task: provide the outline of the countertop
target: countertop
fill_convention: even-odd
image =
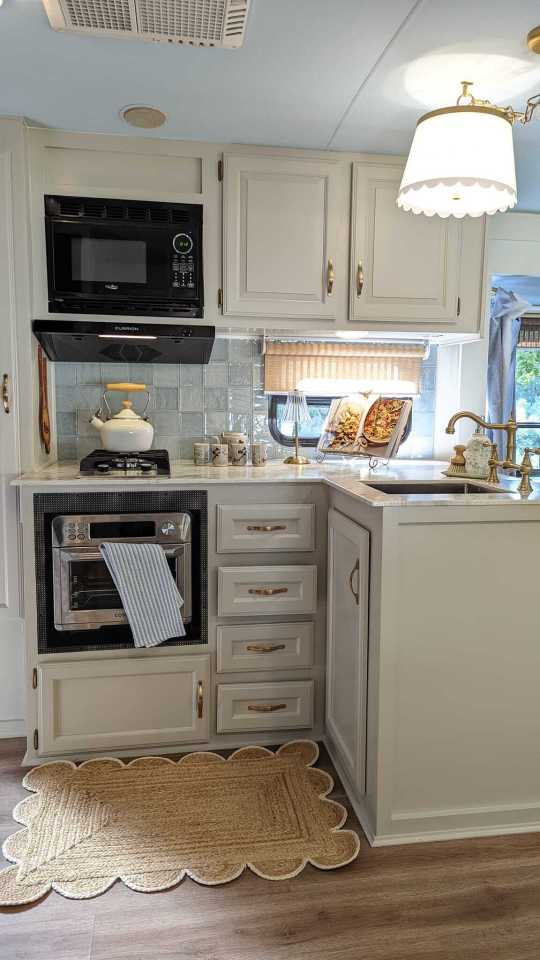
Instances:
[[[402,483],[407,482],[431,483],[438,481],[461,483],[463,478],[447,478],[441,472],[449,467],[446,461],[393,460],[387,467],[380,466],[373,470],[358,460],[329,461],[322,463],[313,462],[304,466],[287,465],[281,461],[271,461],[262,467],[228,467],[196,466],[190,461],[178,461],[171,463],[171,477],[80,477],[78,461],[68,461],[57,463],[37,471],[25,474],[12,482],[15,486],[38,489],[110,489],[142,487],[146,488],[206,487],[223,484],[324,483],[341,492],[376,507],[451,505],[467,506],[525,504],[540,505],[540,478],[533,480],[533,494],[523,499],[517,491],[519,479],[502,475],[498,484],[485,493],[477,494],[392,494],[380,492],[368,486],[368,482]],[[472,481],[486,486],[486,481]]]

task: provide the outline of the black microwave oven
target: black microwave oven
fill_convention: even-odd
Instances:
[[[45,200],[45,216],[49,312],[62,313],[185,317],[202,318],[203,312],[202,205],[46,195]]]

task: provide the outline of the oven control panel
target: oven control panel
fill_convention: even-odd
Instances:
[[[185,543],[191,541],[191,516],[187,513],[135,514],[126,514],[66,515],[55,517],[52,522],[52,547],[95,547],[104,542]]]
[[[172,259],[171,284],[173,288],[187,289],[194,290],[195,286],[195,276],[194,241],[192,235],[186,232],[175,234],[172,241],[173,253]]]

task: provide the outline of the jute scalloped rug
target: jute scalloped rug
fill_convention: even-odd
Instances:
[[[243,747],[226,760],[214,753],[192,753],[176,761],[155,757],[140,758],[126,764],[115,758],[92,759],[77,766],[69,761],[50,762],[32,770],[24,777],[23,785],[34,794],[18,803],[13,818],[26,826],[8,838],[3,847],[4,856],[15,865],[0,871],[0,906],[32,903],[52,889],[69,898],[84,899],[104,893],[118,878],[135,891],[148,892],[171,888],[187,875],[201,884],[213,885],[232,881],[248,867],[264,879],[283,880],[299,874],[308,862],[324,870],[343,866],[357,857],[360,842],[355,832],[340,829],[347,818],[344,806],[326,798],[334,786],[330,775],[312,767],[319,755],[316,743],[306,740],[285,744],[275,753],[263,747]]]

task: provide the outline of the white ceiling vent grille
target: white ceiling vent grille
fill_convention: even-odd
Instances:
[[[251,0],[43,0],[51,26],[56,30],[96,36],[109,36],[201,46],[235,48],[243,45],[249,8]]]

